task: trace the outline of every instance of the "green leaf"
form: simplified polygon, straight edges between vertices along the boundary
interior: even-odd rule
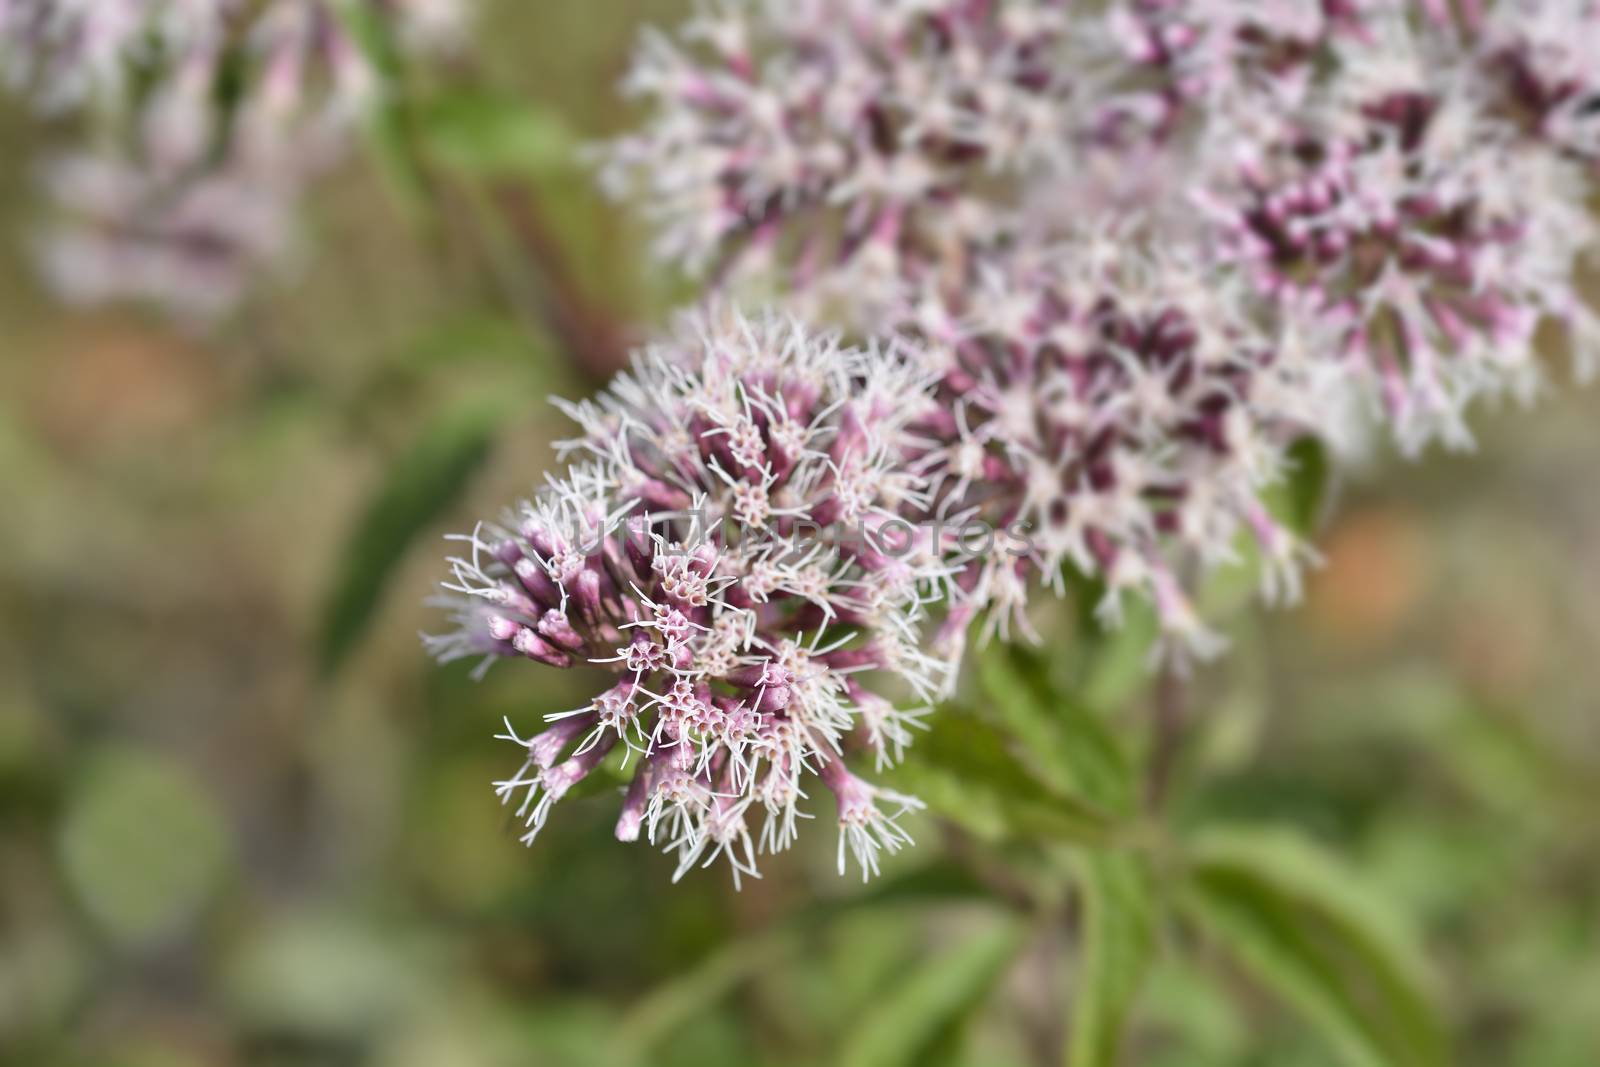
[[[1023,942],[1021,927],[1012,921],[974,937],[941,956],[918,967],[905,982],[873,1003],[853,1033],[848,1036],[838,1060],[842,1067],[895,1067],[927,1064],[933,1054],[959,1034],[979,1010]]]
[[[1195,844],[1184,904],[1197,922],[1229,953],[1317,1027],[1346,1061],[1356,1067],[1429,1067],[1446,1061],[1444,1032],[1430,997],[1431,980],[1419,953],[1403,926],[1331,856],[1299,837],[1277,831],[1235,830],[1207,835]]]
[[[894,787],[920,797],[932,810],[986,841],[1010,839],[1098,844],[1109,838],[1113,822],[1105,811],[1047,786],[1009,752],[1005,736],[984,722],[951,709],[899,766],[883,774]]]
[[[1303,537],[1314,531],[1330,486],[1331,468],[1325,447],[1316,439],[1307,437],[1295,442],[1288,451],[1287,477],[1267,493],[1267,501],[1274,515]]]
[[[1066,695],[1053,692],[1038,654],[1014,647],[994,646],[978,658],[979,680],[991,712],[1021,744],[1027,764],[1039,771],[1046,782],[1061,792],[1077,796],[1103,810],[1125,813],[1132,807],[1135,786],[1127,757],[1099,717]]]
[[[477,92],[458,92],[431,99],[420,115],[421,137],[431,159],[443,166],[474,176],[544,176],[572,168],[577,155],[576,136],[555,112],[527,101]]]
[[[347,543],[337,579],[324,606],[318,652],[319,670],[325,679],[335,673],[360,640],[376,610],[387,578],[404,556],[417,534],[450,507],[488,454],[499,419],[497,412],[484,407],[450,413],[425,427],[408,450],[393,464]]]
[[[782,966],[802,948],[803,941],[795,930],[786,926],[736,940],[699,963],[682,971],[655,991],[642,998],[619,1020],[612,1035],[609,1062],[620,1064],[644,1063],[651,1048],[764,968]]]
[[[1083,906],[1083,945],[1081,966],[1076,984],[1068,1062],[1074,1067],[1112,1067],[1117,1063],[1127,1020],[1156,952],[1160,903],[1147,862],[1137,855],[1104,852],[1083,854],[1079,859]]]
[[[1101,712],[1120,711],[1154,678],[1149,656],[1160,631],[1154,607],[1136,597],[1125,606],[1125,617],[1120,625],[1108,628],[1095,613],[1107,589],[1102,579],[1085,575],[1069,563],[1061,572],[1075,615],[1076,670],[1070,672],[1075,699],[1086,708]]]
[[[681,970],[655,990],[637,1000],[614,1026],[605,1062],[615,1064],[647,1063],[650,1052],[693,1020],[703,1017],[712,1007],[745,981],[769,969],[786,966],[795,955],[811,951],[817,934],[836,921],[849,917],[903,919],[920,907],[948,905],[953,902],[992,903],[989,891],[962,867],[937,862],[877,881],[871,887],[846,897],[813,901],[790,915],[788,920],[765,930],[744,935],[690,967]]]
[[[1136,601],[1127,606],[1125,621],[1117,629],[1105,630],[1096,620],[1089,623],[1094,629],[1085,635],[1090,644],[1091,656],[1077,697],[1087,708],[1102,711],[1116,711],[1124,708],[1152,681],[1151,656],[1160,629],[1154,610],[1148,603]]]
[[[524,365],[539,371],[553,360],[540,340],[530,336],[527,328],[511,319],[491,314],[467,312],[434,324],[396,352],[393,363],[404,370],[469,363],[504,363]]]

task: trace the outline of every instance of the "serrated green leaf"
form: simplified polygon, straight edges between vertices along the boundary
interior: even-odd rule
[[[394,462],[349,539],[335,581],[323,608],[317,661],[323,678],[335,673],[362,637],[376,610],[387,579],[422,530],[450,507],[488,454],[499,420],[498,412],[487,407],[449,413],[423,429],[409,449]]]
[[[1066,794],[1078,796],[1099,809],[1119,813],[1128,812],[1134,798],[1134,785],[1129,763],[1118,742],[1096,715],[1067,695],[1053,692],[1038,655],[1013,647],[996,646],[987,650],[978,659],[979,680],[990,712],[1021,744],[1026,764],[1037,769],[1048,784]]]
[[[1022,931],[1016,923],[1009,922],[974,937],[933,960],[925,962],[899,987],[888,992],[867,1011],[857,1029],[846,1039],[838,1061],[844,1067],[895,1067],[928,1064],[930,1054],[958,1034],[979,1010],[1022,944]]]
[[[1087,853],[1079,858],[1079,874],[1083,903],[1083,939],[1082,958],[1075,989],[1068,1061],[1074,1067],[1113,1067],[1118,1063],[1127,1021],[1156,951],[1161,904],[1146,860],[1133,854]]]
[[[432,99],[420,115],[421,136],[431,159],[439,164],[473,176],[541,176],[572,168],[578,151],[575,134],[556,113],[533,102],[482,93],[460,92]]]
[[[1009,751],[1006,737],[989,724],[951,710],[905,760],[883,776],[896,788],[918,796],[935,812],[985,840],[997,841],[1009,838],[1090,844],[1103,843],[1110,835],[1113,823],[1107,812],[1045,785]]]
[[[1428,971],[1405,928],[1332,857],[1301,838],[1283,832],[1235,830],[1210,834],[1195,844],[1184,904],[1198,923],[1261,982],[1317,1026],[1345,1061],[1357,1067],[1430,1067],[1446,1062],[1445,1037],[1430,996]]]

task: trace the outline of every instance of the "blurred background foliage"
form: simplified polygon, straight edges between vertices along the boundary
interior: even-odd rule
[[[136,310],[68,313],[31,279],[24,252],[38,210],[27,179],[61,131],[0,111],[0,485],[0,1063],[44,1067],[944,1064],[1003,1065],[1122,1062],[1164,1067],[1418,1063],[1591,1067],[1600,1057],[1600,455],[1592,390],[1484,418],[1481,452],[1403,467],[1384,457],[1323,493],[1325,565],[1299,611],[1236,610],[1232,654],[1199,676],[1180,707],[1142,669],[1138,627],[1118,638],[1092,633],[1063,604],[1040,651],[985,654],[958,706],[940,714],[908,781],[955,818],[919,818],[916,847],[869,887],[835,877],[830,814],[738,894],[719,869],[670,885],[666,858],[611,842],[609,800],[572,798],[533,850],[522,850],[488,787],[510,764],[495,728],[579,703],[592,687],[580,672],[435,669],[417,648],[445,534],[532,487],[566,428],[544,396],[584,394],[687,291],[645,265],[641,232],[593,191],[580,148],[628,121],[613,87],[639,23],[674,17],[680,4],[492,4],[477,61],[410,89],[372,129],[372,146],[314,198],[298,270],[269,284],[223,329],[197,336]],[[1152,758],[1160,729],[1180,729],[1184,744]]]

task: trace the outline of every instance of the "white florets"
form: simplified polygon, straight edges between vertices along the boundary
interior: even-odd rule
[[[925,482],[905,465],[913,425],[932,403],[927,385],[896,350],[843,348],[835,337],[810,335],[789,319],[715,313],[686,322],[675,339],[642,353],[631,372],[595,401],[567,406],[585,433],[563,449],[585,460],[530,501],[466,538],[473,551],[454,560],[447,603],[461,629],[428,641],[439,657],[528,658],[559,667],[584,661],[608,667],[620,680],[587,706],[548,717],[555,724],[531,740],[506,735],[530,753],[522,771],[497,786],[535,835],[575,773],[589,774],[613,746],[641,756],[617,831],[624,840],[645,836],[677,854],[680,873],[722,857],[738,877],[755,874],[755,852],[786,847],[793,838],[806,776],[839,761],[858,734],[882,767],[902,754],[919,713],[896,711],[892,699],[945,688],[949,665],[914,653],[930,600],[949,570],[937,556],[888,556],[872,542],[869,518],[894,515],[905,500],[921,500]],[[747,503],[754,488],[768,501],[756,515]]]

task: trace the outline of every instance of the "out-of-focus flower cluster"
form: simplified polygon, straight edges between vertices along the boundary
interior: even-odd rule
[[[922,649],[926,601],[942,599],[951,572],[938,542],[906,522],[886,530],[905,511],[927,507],[927,484],[906,462],[931,401],[921,370],[896,351],[842,348],[836,338],[810,335],[791,319],[716,313],[686,322],[676,338],[649,350],[599,400],[567,406],[583,433],[567,446],[576,463],[534,498],[474,531],[447,587],[458,629],[428,641],[440,658],[529,659],[557,667],[600,663],[616,678],[585,707],[550,717],[554,724],[525,740],[508,722],[506,737],[527,750],[522,768],[497,788],[535,837],[554,803],[619,747],[633,772],[616,833],[621,840],[648,839],[676,852],[680,872],[724,856],[737,876],[756,874],[756,853],[790,846],[810,787],[818,780],[834,794],[841,826],[840,867],[848,849],[865,874],[876,870],[878,853],[908,841],[895,818],[917,801],[871,786],[846,767],[846,754],[863,750],[879,768],[898,759],[922,713],[898,709],[891,699],[932,700],[944,687],[950,667]]]
[[[606,176],[615,188],[645,189],[667,260],[692,270],[716,262],[716,284],[744,291],[778,282],[788,304],[870,333],[908,333],[935,361],[948,414],[933,464],[945,493],[982,490],[983,504],[1038,525],[1037,568],[1052,583],[1065,560],[1108,585],[1107,615],[1130,586],[1148,592],[1173,635],[1201,652],[1211,645],[1186,605],[1179,576],[1231,556],[1244,527],[1265,547],[1267,592],[1294,592],[1296,562],[1309,556],[1259,503],[1296,436],[1350,443],[1355,412],[1389,428],[1403,447],[1470,443],[1465,414],[1479,398],[1532,396],[1545,377],[1532,340],[1543,324],[1564,327],[1582,369],[1600,341],[1600,326],[1574,280],[1597,235],[1590,207],[1600,109],[1600,6],[1586,0],[1281,0],[1126,0],[1091,9],[1040,1],[871,4],[818,0],[802,5],[731,4],[685,27],[682,46],[649,36],[631,83],[654,99],[652,118],[613,147]],[[1021,601],[1027,577],[996,567],[961,578],[1005,620]]]
[[[851,314],[878,307],[913,264],[992,244],[1016,228],[1012,199],[1027,176],[1061,170],[1069,150],[1073,66],[1065,50],[1074,22],[1067,0],[976,2],[969,0],[756,0],[708,6],[677,35],[647,34],[624,88],[652,104],[652,117],[641,131],[617,142],[607,154],[603,178],[613,191],[638,197],[658,224],[660,257],[696,271],[754,273],[773,267],[784,285],[798,292],[845,297]]]
[[[1178,143],[1200,177],[1180,192],[1208,218],[1200,239],[1217,265],[1244,273],[1268,303],[1339,327],[1338,353],[1352,387],[1381,403],[1399,442],[1412,452],[1435,439],[1457,447],[1471,443],[1464,415],[1478,397],[1529,396],[1542,380],[1532,341],[1541,322],[1564,325],[1582,361],[1600,339],[1594,313],[1576,294],[1574,271],[1598,235],[1588,204],[1593,175],[1583,160],[1600,101],[1592,49],[1600,33],[1600,7],[1589,3],[1502,1],[1485,13],[1480,4],[1425,3],[1262,5],[1223,0],[1204,4],[1143,3],[1118,23],[1131,59],[1160,73],[1160,107],[1113,105],[1113,113],[1156,115],[1147,132]]]
[[[1104,581],[1100,613],[1109,624],[1121,621],[1125,593],[1143,594],[1154,606],[1172,654],[1207,656],[1221,645],[1190,606],[1181,575],[1190,568],[1236,563],[1239,535],[1248,530],[1260,546],[1270,596],[1295,599],[1305,547],[1261,502],[1262,492],[1284,475],[1284,446],[1322,423],[1317,401],[1327,390],[1312,339],[1252,319],[1247,294],[1238,279],[1212,277],[1186,255],[1130,255],[1122,245],[1134,235],[1113,228],[1035,254],[1025,248],[979,262],[970,288],[916,305],[905,326],[938,376],[941,416],[928,435],[940,444],[925,454],[923,467],[935,476],[941,510],[984,515],[988,523],[1023,532],[1031,550],[1027,557],[973,560],[958,579],[966,595],[945,626],[950,641],[975,611],[989,611],[989,630],[1027,627],[1025,597],[1039,576],[1059,589],[1066,566]]]
[[[804,318],[830,317],[856,335],[897,338],[892,358],[811,341],[781,320],[712,328],[659,349],[597,402],[572,407],[586,462],[522,513],[472,537],[473,558],[456,562],[461,630],[434,641],[440,653],[611,662],[622,679],[592,704],[527,742],[528,762],[500,788],[537,831],[551,803],[619,743],[641,750],[619,832],[648,827],[690,864],[720,851],[753,870],[747,812],[765,809],[762,845],[789,842],[804,769],[832,788],[864,869],[899,836],[840,758],[854,743],[887,760],[909,739],[902,716],[854,675],[893,677],[921,700],[946,690],[969,630],[1025,631],[1030,590],[1065,585],[1069,569],[1100,584],[1099,616],[1116,624],[1130,595],[1152,604],[1167,657],[1206,656],[1221,645],[1191,601],[1198,576],[1251,554],[1268,599],[1293,599],[1313,550],[1267,504],[1302,438],[1344,451],[1376,425],[1406,449],[1470,443],[1465,416],[1479,398],[1529,397],[1545,380],[1534,334],[1561,326],[1582,369],[1600,343],[1600,323],[1578,289],[1583,256],[1598,245],[1592,209],[1600,133],[1600,5],[1584,0],[1118,0],[1091,8],[1040,0],[733,0],[705,8],[676,36],[648,35],[626,86],[652,105],[643,127],[605,150],[602,180],[647,205],[662,259],[708,280],[714,294],[759,292]],[[865,517],[880,531],[903,524],[909,552],[891,554],[814,537],[803,552],[744,537]],[[632,539],[569,549],[578,534],[609,531],[633,514]],[[964,552],[950,522],[985,530],[985,550]]]
[[[38,240],[45,275],[65,298],[82,303],[132,298],[150,301],[189,318],[212,318],[234,306],[257,274],[281,264],[293,246],[294,206],[304,185],[342,157],[353,129],[381,96],[380,57],[384,48],[439,50],[460,41],[466,12],[461,0],[367,0],[349,5],[323,0],[0,0],[0,80],[30,95],[48,115],[80,118],[97,136],[42,171],[43,184],[58,206],[58,223]]]

